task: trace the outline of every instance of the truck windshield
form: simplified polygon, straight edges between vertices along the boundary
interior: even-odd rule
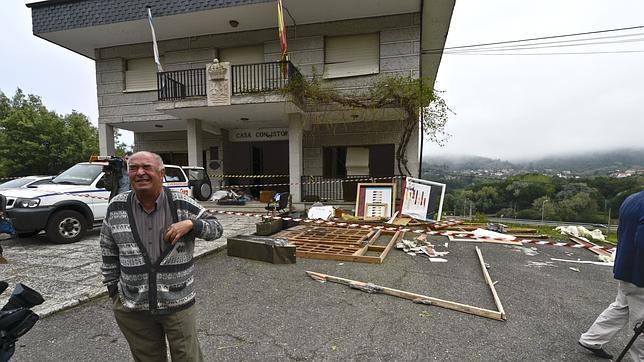
[[[94,180],[100,175],[103,169],[103,165],[99,164],[78,164],[68,169],[52,180],[52,183],[59,184],[87,185],[91,185]]]

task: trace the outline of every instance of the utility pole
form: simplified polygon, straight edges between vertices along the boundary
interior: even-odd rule
[[[463,216],[467,215],[466,214],[466,207],[467,199],[464,199],[463,206]]]
[[[542,208],[541,223],[543,226],[544,222],[544,214],[545,208],[544,210],[545,204],[545,203],[549,201],[548,199],[545,199],[542,204]]]
[[[473,202],[471,201],[470,200],[469,216],[470,221],[472,221],[472,210]]]

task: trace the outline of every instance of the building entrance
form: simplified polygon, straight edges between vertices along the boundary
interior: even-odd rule
[[[288,141],[273,141],[269,142],[231,142],[227,144],[228,148],[224,150],[224,173],[227,175],[244,175],[247,177],[226,177],[226,185],[238,185],[242,191],[248,192],[255,197],[259,197],[259,191],[264,190],[273,190],[279,192],[288,191],[289,186],[258,186],[248,187],[248,185],[258,185],[282,183],[288,183],[288,177],[283,177],[277,176],[265,177],[268,175],[288,175],[289,171],[289,162]]]

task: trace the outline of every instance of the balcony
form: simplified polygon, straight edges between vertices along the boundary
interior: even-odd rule
[[[290,61],[284,62],[279,61],[244,65],[231,65],[229,71],[230,75],[230,87],[223,90],[229,89],[230,94],[221,94],[227,97],[238,95],[246,95],[276,91],[286,86],[290,79],[300,75],[299,71]],[[213,80],[207,78],[207,68],[161,72],[157,73],[158,101],[172,101],[183,100],[194,97],[206,97],[208,93],[208,83]]]
[[[158,101],[177,100],[181,100],[190,97],[206,97],[206,74],[205,67],[201,69],[190,69],[177,71],[157,72]]]

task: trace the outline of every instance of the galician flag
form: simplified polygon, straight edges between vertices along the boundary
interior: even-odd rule
[[[156,38],[155,32],[153,24],[153,20],[150,6],[147,6],[148,18],[152,36],[153,44],[154,59],[157,66],[159,72],[163,72],[163,70],[162,66],[160,62],[159,53]]]
[[[277,0],[278,7],[277,11],[278,17],[278,30],[280,41],[281,51],[280,58],[280,62],[282,62],[281,67],[283,75],[286,77],[287,73],[287,64],[285,63],[288,59],[288,50],[286,36],[286,31],[283,14],[283,7],[282,0]]]

